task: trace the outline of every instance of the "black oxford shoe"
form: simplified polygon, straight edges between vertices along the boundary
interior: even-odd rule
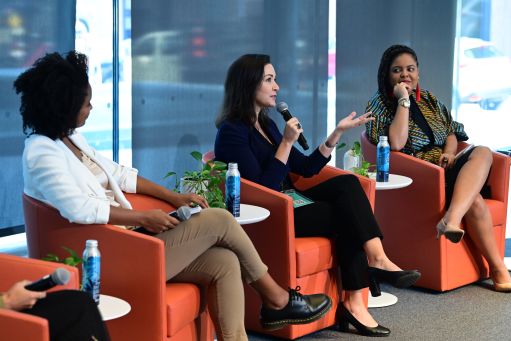
[[[303,295],[299,293],[300,288],[299,286],[294,289],[289,289],[289,302],[284,308],[279,310],[275,309],[270,309],[262,306],[260,316],[260,322],[263,328],[267,330],[274,330],[279,329],[289,324],[305,324],[310,323],[319,319],[330,310],[332,303],[330,297],[324,294]]]

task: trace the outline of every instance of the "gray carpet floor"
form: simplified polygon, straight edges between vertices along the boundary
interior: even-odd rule
[[[392,293],[398,297],[398,302],[392,306],[381,308],[373,308],[369,311],[377,321],[391,330],[391,335],[384,340],[422,340],[444,340],[448,341],[453,340],[473,341],[486,340],[511,340],[511,294],[498,293],[491,290],[490,281],[484,281],[460,288],[449,292],[441,293],[414,288],[406,289],[398,289],[382,284],[382,290]],[[303,337],[298,340],[361,340],[366,338],[356,334],[352,326],[352,333],[342,333],[329,328]],[[262,341],[277,340],[279,339],[260,334],[250,333],[248,338],[252,341]]]

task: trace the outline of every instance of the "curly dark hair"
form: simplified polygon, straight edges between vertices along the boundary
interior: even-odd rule
[[[404,53],[410,54],[414,59],[418,68],[419,64],[418,59],[416,54],[414,50],[408,46],[402,45],[393,45],[386,49],[381,58],[380,64],[378,70],[378,74],[377,78],[378,84],[378,89],[380,93],[384,98],[385,103],[390,106],[393,100],[389,94],[393,94],[393,89],[389,83],[389,73],[391,65],[396,58],[400,55]]]
[[[270,56],[262,54],[245,54],[232,63],[228,70],[224,86],[224,96],[222,108],[216,120],[216,126],[219,127],[222,122],[226,120],[231,121],[241,121],[251,126],[256,122],[257,115],[254,109],[255,94],[263,78],[265,65],[270,64]],[[264,128],[267,121],[267,109],[263,108],[259,114],[259,121]]]
[[[35,62],[33,66],[22,73],[14,82],[14,87],[17,94],[21,94],[20,112],[23,120],[23,131],[26,135],[37,134],[44,135],[52,139],[62,138],[71,134],[77,126],[77,119],[81,108],[88,93],[89,84],[88,75],[87,57],[83,54],[74,51],[70,51],[64,55],[55,52],[46,55]]]

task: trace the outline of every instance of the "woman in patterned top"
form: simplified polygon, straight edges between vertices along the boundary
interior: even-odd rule
[[[387,135],[392,150],[400,151],[441,166],[445,169],[446,188],[446,213],[437,225],[437,239],[442,234],[453,243],[458,243],[466,232],[459,227],[465,218],[468,233],[489,264],[495,291],[511,292],[511,277],[499,253],[493,233],[492,217],[482,195],[489,189],[485,185],[492,163],[492,154],[488,148],[480,146],[469,149],[461,156],[455,160],[458,141],[465,141],[469,138],[464,131],[463,125],[453,120],[447,108],[430,92],[419,88],[419,72],[417,55],[411,48],[401,45],[393,45],[383,53],[378,72],[378,90],[368,104],[366,111],[374,113],[375,120],[366,123],[366,133],[371,142],[377,144],[380,135]]]

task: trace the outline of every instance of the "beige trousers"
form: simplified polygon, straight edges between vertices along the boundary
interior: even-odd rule
[[[221,209],[211,208],[203,210],[186,221],[179,224],[174,229],[155,235],[165,243],[166,274],[168,280],[174,282],[189,282],[197,284],[207,296],[208,307],[215,325],[218,340],[248,340],[244,324],[244,295],[242,278],[248,283],[258,280],[267,272],[268,268],[261,260],[251,241],[242,228],[228,211]]]

